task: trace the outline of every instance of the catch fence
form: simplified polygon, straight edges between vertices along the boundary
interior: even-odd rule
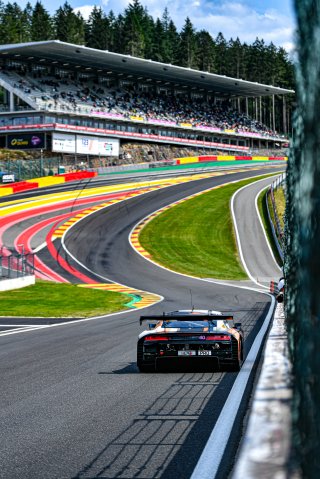
[[[20,254],[14,253],[9,253],[2,248],[0,252],[0,280],[10,279],[17,278],[34,274],[34,253],[24,253]]]

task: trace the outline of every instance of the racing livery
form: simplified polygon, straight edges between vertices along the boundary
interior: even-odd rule
[[[240,323],[234,323],[233,316],[225,315],[218,311],[204,310],[180,310],[165,313],[158,315],[140,316],[140,325],[146,320],[149,324],[149,329],[142,332],[139,336],[137,347],[137,366],[141,372],[155,371],[164,365],[175,365],[182,366],[187,365],[208,366],[215,370],[225,369],[239,372],[243,361],[243,334]]]

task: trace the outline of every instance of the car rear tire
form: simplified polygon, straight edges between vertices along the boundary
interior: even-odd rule
[[[229,365],[228,370],[229,371],[236,372],[240,371],[241,367],[243,363],[243,344],[241,340],[240,345],[240,357],[235,360]]]
[[[237,372],[240,371],[241,367],[241,361],[237,360],[239,361],[234,361],[229,367],[229,371],[233,372]]]

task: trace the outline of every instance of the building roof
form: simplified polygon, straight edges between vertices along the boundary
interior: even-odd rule
[[[230,96],[252,97],[289,94],[295,91],[276,87],[210,73],[134,57],[62,42],[55,40],[5,45],[0,45],[0,58],[6,56],[18,60],[39,62],[43,61],[60,62],[69,68],[80,66],[86,71],[97,70],[102,74],[114,73],[137,76],[157,81],[169,82],[194,87],[198,90],[202,89],[223,95]]]

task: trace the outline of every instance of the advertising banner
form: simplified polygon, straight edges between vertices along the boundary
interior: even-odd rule
[[[71,153],[75,153],[76,151],[76,142],[75,135],[69,134],[58,133],[54,132],[52,135],[52,151],[59,152]]]
[[[80,135],[77,135],[76,142],[76,152],[79,154],[95,155],[106,156],[119,156],[119,140],[117,139],[102,137],[96,137]]]
[[[7,140],[7,148],[14,150],[24,150],[45,149],[45,133],[27,134],[22,134],[18,133],[20,134],[8,135]]]

